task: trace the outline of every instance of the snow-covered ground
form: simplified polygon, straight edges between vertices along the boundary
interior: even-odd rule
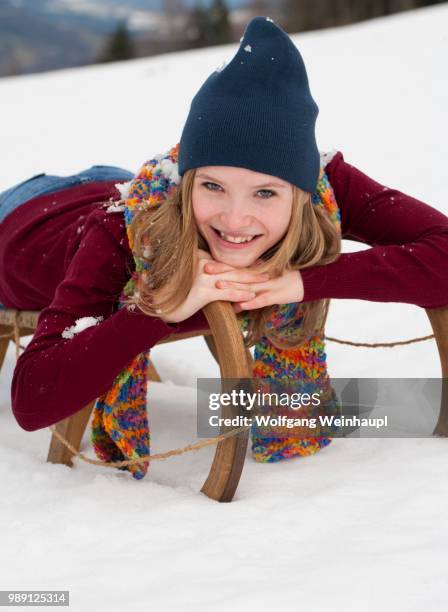
[[[448,441],[441,439],[337,439],[318,455],[272,464],[258,464],[249,456],[233,503],[219,504],[198,493],[214,455],[212,447],[153,464],[148,477],[138,482],[126,473],[77,462],[73,469],[45,463],[51,431],[24,432],[11,416],[9,392],[16,352],[11,344],[0,378],[0,549],[1,569],[0,589],[71,589],[71,609],[78,610],[229,610],[288,608],[314,611],[445,610],[448,489]],[[347,161],[378,181],[414,196],[448,214],[446,125],[448,102],[446,74],[448,6],[443,5],[351,26],[294,36],[308,69],[312,92],[320,108],[316,136],[321,150],[340,149]],[[236,45],[139,60],[0,80],[0,190],[39,172],[70,174],[95,164],[119,165],[134,171],[147,159],[177,143],[192,96],[209,73],[234,54]],[[151,354],[164,382],[150,384],[149,401],[154,453],[183,445],[195,439],[196,378],[220,375],[202,339],[197,338],[154,348]],[[424,310],[409,305],[333,299],[326,331],[329,336],[367,342],[400,340],[432,333]],[[359,349],[327,342],[329,373],[334,377],[439,377],[441,370],[434,341],[390,349]],[[368,247],[346,241],[344,251]],[[87,435],[81,450],[93,457]]]

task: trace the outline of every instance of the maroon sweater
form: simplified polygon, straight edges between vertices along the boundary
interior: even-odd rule
[[[42,310],[35,334],[16,364],[12,384],[12,409],[18,424],[28,432],[40,429],[69,416],[109,389],[115,377],[135,355],[150,348],[172,333],[208,329],[202,310],[180,324],[166,324],[160,319],[146,316],[139,310],[117,309],[117,300],[134,267],[122,213],[107,213],[104,201],[121,197],[112,182],[88,184],[33,199],[9,214],[0,226],[0,302],[10,308]],[[436,307],[448,304],[448,217],[421,201],[376,182],[345,161],[339,151],[325,168],[341,211],[342,237],[371,245],[367,250],[343,254],[333,263],[303,270],[304,301],[331,298],[411,303],[422,307]],[[103,316],[105,320],[67,339],[62,337],[62,330],[75,324],[76,319],[85,316]]]

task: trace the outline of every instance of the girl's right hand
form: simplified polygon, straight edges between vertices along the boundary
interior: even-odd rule
[[[243,289],[219,288],[215,286],[218,280],[231,280],[240,283],[255,283],[269,280],[269,275],[252,272],[245,269],[237,269],[230,266],[225,266],[227,270],[217,274],[209,274],[204,270],[205,264],[215,261],[207,251],[198,250],[198,260],[196,266],[196,273],[194,281],[190,291],[185,301],[176,309],[168,313],[160,313],[159,318],[168,323],[177,323],[185,320],[201,309],[209,303],[220,300],[232,302],[238,302],[249,301],[255,297],[256,293],[252,291]]]

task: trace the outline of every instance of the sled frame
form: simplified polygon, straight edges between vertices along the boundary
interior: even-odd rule
[[[252,378],[253,360],[250,351],[245,347],[236,316],[229,302],[217,301],[207,305],[203,310],[210,329],[189,333],[173,334],[161,340],[159,344],[175,341],[191,337],[203,336],[210,351],[220,367],[221,379]],[[239,483],[245,459],[249,434],[249,429],[218,443],[209,473],[201,489],[202,493],[219,502],[231,502]],[[448,437],[448,306],[436,308],[425,308],[433,331],[439,353],[443,383],[440,415],[433,434]],[[0,350],[0,368],[2,366],[9,342],[13,340],[13,328],[16,315],[20,336],[32,335],[36,330],[39,311],[19,311],[0,309]],[[95,399],[76,413],[56,424],[57,431],[78,451],[95,403]],[[73,453],[53,434],[51,439],[47,461],[72,466]],[[148,379],[154,381],[161,380],[151,360],[148,367]]]

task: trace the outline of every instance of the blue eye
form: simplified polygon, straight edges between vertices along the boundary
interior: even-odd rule
[[[210,181],[207,181],[202,183],[202,187],[203,185],[207,190],[212,191],[219,191],[222,189],[221,186],[215,183]],[[260,199],[270,199],[270,198],[275,196],[276,194],[274,191],[266,189],[262,189],[257,192],[259,194],[268,194],[266,195],[262,195]]]
[[[220,187],[218,184],[211,182],[205,182],[201,184],[206,187],[209,191],[217,191],[217,190],[213,188],[214,189],[209,188],[209,185],[212,185],[219,188],[217,189],[220,189]]]
[[[270,199],[270,197],[272,197],[276,195],[272,190],[268,190],[262,189],[264,190],[259,190],[258,193],[267,193],[271,195],[267,197],[262,196],[262,199]]]

